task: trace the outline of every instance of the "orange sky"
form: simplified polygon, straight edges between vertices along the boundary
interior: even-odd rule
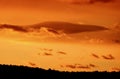
[[[38,23],[42,21],[60,21],[77,22],[81,22],[89,24],[106,25],[110,26],[111,25],[115,24],[116,22],[120,22],[120,11],[119,0],[118,0],[111,2],[112,1],[106,2],[106,3],[101,0],[95,2],[91,4],[92,3],[88,3],[88,0],[16,0],[0,0],[0,23],[18,24],[22,25]]]
[[[110,68],[112,68],[116,69],[120,67],[120,61],[118,61],[120,58],[119,52],[120,45],[118,44],[106,44],[106,43],[102,45],[96,43],[96,41],[101,41],[101,40],[98,35],[103,36],[102,40],[104,38],[114,41],[113,40],[112,38],[117,37],[120,34],[113,31],[113,30],[107,33],[104,37],[104,33],[108,32],[100,32],[100,34],[96,32],[91,33],[89,32],[73,35],[73,39],[76,43],[75,44],[71,42],[72,38],[68,35],[63,33],[63,34],[62,38],[64,43],[61,43],[57,42],[56,38],[59,39],[58,36],[43,29],[43,30],[40,35],[37,31],[29,33],[25,33],[19,32],[9,29],[2,29],[4,30],[0,30],[0,45],[1,43],[0,50],[0,64],[18,64],[29,65],[29,63],[35,64],[39,67],[46,68],[52,68],[64,70],[75,70],[70,68],[70,67],[75,65],[76,64],[81,64],[85,66],[92,64],[96,64],[96,68],[92,68],[91,70],[113,70]],[[93,0],[93,2],[90,1],[92,0],[0,0],[0,24],[25,25],[29,25],[42,22],[45,21],[64,21],[69,22],[82,23],[103,26],[101,25],[106,25],[106,27],[112,26],[120,22],[120,0]],[[80,43],[82,42],[77,42],[77,36],[79,40],[80,38],[81,40],[82,36],[92,43],[93,41],[93,44],[85,44],[83,40],[83,44]],[[50,43],[44,42],[45,37],[49,40],[53,39],[55,43]],[[94,38],[88,38],[89,34],[95,36],[93,35],[98,36],[98,39]],[[52,52],[48,51],[48,49],[52,49]],[[61,69],[60,65],[64,65]],[[119,39],[114,39],[119,42]],[[115,56],[115,59],[111,59],[111,57],[114,58]],[[68,41],[67,43],[64,41]],[[43,43],[39,43],[42,42],[43,40]],[[65,67],[67,66],[68,68]],[[76,69],[79,70],[81,69]],[[84,69],[87,70],[89,69]],[[113,37],[112,36],[113,33]]]

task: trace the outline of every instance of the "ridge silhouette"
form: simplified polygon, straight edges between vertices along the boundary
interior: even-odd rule
[[[41,68],[36,68],[38,67],[34,68],[25,66],[20,65],[22,66],[12,65],[7,65],[3,64],[3,66],[1,63],[0,68],[0,79],[7,79],[5,78],[9,79],[7,78],[14,79],[120,79],[120,71],[118,72],[112,71],[114,72],[109,72],[105,71],[101,72],[96,71],[90,72],[76,72],[60,71],[50,69],[46,70]]]

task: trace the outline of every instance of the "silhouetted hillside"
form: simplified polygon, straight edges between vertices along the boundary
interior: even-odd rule
[[[0,79],[9,79],[7,78],[12,79],[120,79],[120,72],[105,72],[107,71],[103,72],[97,72],[99,71],[91,72],[62,72],[54,70],[49,69],[47,70],[39,68],[35,68],[24,66],[7,65],[6,65],[0,65]]]

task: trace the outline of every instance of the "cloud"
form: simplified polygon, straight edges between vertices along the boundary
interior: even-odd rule
[[[4,25],[0,25],[0,29],[11,29],[15,31],[22,32],[28,32],[28,30],[27,29],[22,27],[23,26],[19,27],[21,26],[12,25],[2,24]]]
[[[77,68],[85,69],[89,69],[91,68],[87,65],[85,66],[78,66]]]
[[[50,53],[44,52],[44,55],[48,56],[52,56],[52,54]]]
[[[96,31],[103,30],[107,30],[109,29],[102,26],[92,25],[79,24],[75,23],[63,22],[54,22],[48,21],[50,22],[45,22],[37,24],[30,26],[31,29],[37,30],[43,28],[43,27],[49,29],[53,29],[48,31],[50,31],[56,34],[60,34],[58,33],[59,31],[65,33],[66,34],[70,34],[84,32]]]
[[[32,32],[31,33],[33,32],[37,34],[43,33],[42,32],[42,31],[49,34],[46,35],[50,34],[49,35],[49,36],[58,37],[64,37],[71,38],[66,34],[71,34],[83,32],[97,31],[102,30],[107,30],[109,29],[101,26],[93,25],[78,24],[76,23],[62,22],[44,22],[42,23],[41,23],[25,27],[25,26],[10,25],[6,24],[0,25],[0,29],[11,29],[15,31],[27,33],[30,32],[28,33]]]
[[[59,36],[60,33],[53,29],[48,28],[47,30],[50,32],[55,33],[53,34],[58,34]]]
[[[89,64],[90,67],[95,67],[97,66],[93,64]]]
[[[103,58],[108,60],[112,60],[115,59],[110,53],[108,56],[102,55]]]
[[[66,65],[66,67],[68,67],[72,69],[75,69],[77,67],[74,65]]]
[[[65,66],[61,65],[59,66],[63,68]]]
[[[120,44],[120,40],[116,39],[112,41],[115,41],[113,42]]]
[[[99,56],[93,53],[92,56],[96,58],[99,58]]]
[[[58,1],[66,2],[72,4],[92,4],[100,2],[103,3],[107,3],[115,1],[113,0],[60,0]]]
[[[60,67],[65,67],[73,69],[88,69],[95,68],[97,66],[93,64],[86,65],[76,64],[72,64],[70,65],[64,65],[66,66],[60,65]]]
[[[36,66],[36,64],[31,62],[29,62],[29,65],[34,66]]]
[[[58,51],[60,52],[56,52],[58,53],[66,55],[67,53],[62,51]]]
[[[107,2],[111,2],[116,0],[94,0],[96,1]]]
[[[94,3],[99,2],[106,3],[113,2],[115,0],[89,0],[89,3]]]

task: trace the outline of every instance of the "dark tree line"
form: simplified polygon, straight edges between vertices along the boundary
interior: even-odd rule
[[[61,71],[63,72],[49,69],[47,70],[40,68],[35,68],[24,66],[8,65],[0,65],[0,79],[120,79],[120,72],[106,72],[108,71],[100,72],[96,71],[92,72],[69,72]]]

